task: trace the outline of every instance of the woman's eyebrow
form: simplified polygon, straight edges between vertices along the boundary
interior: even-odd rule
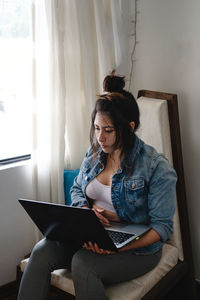
[[[106,125],[107,126],[102,126],[102,128],[109,128],[109,129],[113,128],[114,130],[114,126]],[[99,127],[99,125],[94,123],[94,127],[95,126]]]

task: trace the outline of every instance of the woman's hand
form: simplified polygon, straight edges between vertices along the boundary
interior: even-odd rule
[[[100,221],[104,226],[109,226],[110,224],[108,219],[104,216],[102,215],[104,214],[106,210],[95,205],[93,205],[93,208],[92,208]],[[83,206],[83,208],[88,208],[87,206]]]
[[[95,253],[102,254],[112,254],[116,252],[110,250],[100,249],[98,245],[95,242],[94,244],[91,242],[87,242],[89,243],[84,243],[83,248],[87,249],[85,250],[90,250]]]
[[[96,215],[100,221],[104,226],[109,226],[110,224],[109,220],[105,213],[106,211],[105,209],[101,208],[94,204],[92,209],[93,209]]]
[[[110,225],[110,221],[119,222],[120,220],[118,216],[114,213],[104,209],[100,207],[95,204],[93,205],[93,209],[95,213],[99,219],[101,223],[105,226],[109,226]]]

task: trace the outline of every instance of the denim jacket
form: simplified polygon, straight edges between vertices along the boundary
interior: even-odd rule
[[[151,228],[155,230],[160,236],[160,241],[148,246],[142,248],[134,249],[134,252],[139,255],[151,254],[156,252],[162,247],[163,243],[169,239],[173,231],[173,216],[175,212],[175,188],[177,177],[173,168],[169,165],[168,161],[163,155],[158,153],[154,148],[146,144],[136,136],[134,145],[128,157],[126,157],[126,165],[133,166],[131,174],[128,174],[126,168],[119,168],[112,178],[111,195],[112,202],[117,214],[122,221],[138,224],[150,224]],[[72,206],[90,206],[90,202],[85,193],[87,184],[99,174],[104,168],[107,156],[100,147],[95,159],[91,147],[86,154],[78,175],[75,179],[73,187],[71,189]]]

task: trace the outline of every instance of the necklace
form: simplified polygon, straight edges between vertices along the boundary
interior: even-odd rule
[[[111,177],[114,175],[119,168],[120,166],[120,161],[119,159],[115,160],[113,156],[111,155],[113,154],[109,154],[109,157],[108,155],[110,167],[112,171]]]

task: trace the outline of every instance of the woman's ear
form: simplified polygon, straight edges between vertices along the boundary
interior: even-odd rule
[[[134,132],[135,124],[132,120],[129,124],[131,128],[131,131]]]

